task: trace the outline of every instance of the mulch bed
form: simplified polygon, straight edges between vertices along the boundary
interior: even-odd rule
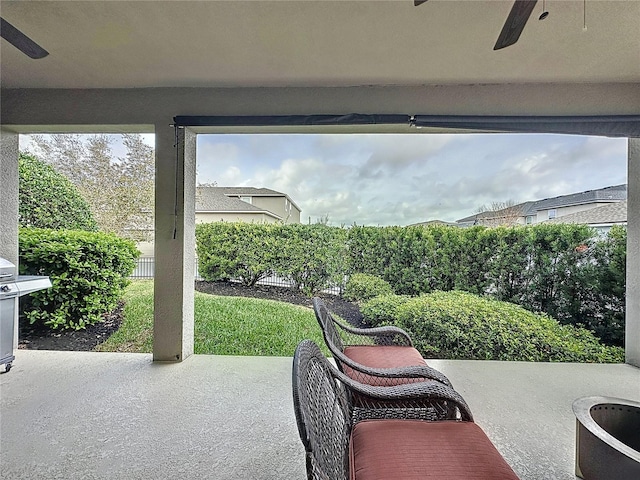
[[[98,345],[103,342],[120,327],[123,317],[123,305],[122,301],[114,311],[104,316],[104,321],[89,326],[84,330],[53,331],[43,327],[21,322],[20,325],[18,349],[77,351],[91,351]]]
[[[43,328],[21,323],[18,349],[77,351],[92,351],[96,346],[104,341],[119,328],[123,318],[123,304],[121,303],[114,311],[106,315],[104,321],[87,327],[86,330],[53,332]],[[291,288],[266,286],[261,285],[250,287],[235,283],[227,282],[211,282],[197,281],[195,285],[196,290],[205,293],[223,296],[237,296],[275,300],[312,308],[311,298]],[[337,296],[329,294],[319,294],[332,312],[339,315],[351,324],[358,327],[362,327],[362,316],[357,305]]]

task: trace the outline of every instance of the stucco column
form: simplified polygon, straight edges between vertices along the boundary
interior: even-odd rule
[[[626,320],[625,341],[626,363],[640,367],[640,138],[628,138],[628,191],[627,224],[627,270],[626,279],[627,283],[626,292]]]
[[[18,134],[0,128],[0,256],[17,265],[18,261],[18,190],[19,186],[18,163]]]
[[[18,162],[19,150],[19,139],[18,134],[0,128],[0,256],[18,265],[18,212],[19,198],[18,194],[19,184]],[[15,350],[18,345],[18,302],[16,298],[13,346]]]
[[[179,129],[176,137],[173,128],[165,124],[156,125],[155,131],[156,151],[155,236],[154,326],[153,361],[182,361],[193,353],[194,325],[195,216],[196,135],[187,129]]]

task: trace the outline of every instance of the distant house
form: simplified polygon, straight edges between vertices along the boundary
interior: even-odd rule
[[[592,190],[517,204],[500,210],[483,212],[457,220],[458,226],[485,225],[493,226],[505,224],[534,224],[554,220],[559,220],[570,215],[578,215],[572,218],[588,219],[591,217],[577,214],[599,208],[607,205],[624,204],[624,208],[620,205],[616,208],[607,209],[603,212],[620,212],[624,210],[624,219],[626,223],[626,211],[627,185],[623,184]],[[581,223],[594,224],[590,221]],[[604,222],[612,224],[621,222]],[[579,222],[565,222],[569,223],[577,223]]]
[[[626,201],[627,197],[627,184],[614,186],[546,199],[535,202],[533,208],[526,214],[531,216],[535,215],[535,220],[530,223],[538,223],[593,209],[604,205],[618,203]]]
[[[195,219],[197,223],[206,223],[222,221],[235,222],[273,223],[277,222],[290,223],[300,223],[300,209],[288,195],[270,189],[249,187],[196,187],[196,194]],[[151,240],[138,242],[137,247],[144,257],[154,257],[154,242]]]
[[[483,211],[456,221],[457,226],[465,227],[477,225],[490,226],[525,224],[536,223],[531,221],[532,217],[531,213],[536,202],[531,201],[512,205],[496,210]]]
[[[587,210],[582,211],[547,220],[545,223],[557,223],[584,224],[591,226],[601,233],[607,233],[613,225],[627,225],[627,200],[608,204]]]
[[[288,223],[300,223],[301,210],[290,197],[286,194],[265,188],[245,187],[197,187],[196,192],[196,204],[195,209],[196,223],[207,223],[219,221],[269,223],[279,222]]]
[[[429,220],[431,221],[422,222],[410,225],[408,226],[459,226],[457,223],[453,222],[448,222],[440,220]]]

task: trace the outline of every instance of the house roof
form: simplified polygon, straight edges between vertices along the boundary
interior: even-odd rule
[[[518,216],[526,216],[536,202],[530,201],[514,205],[498,210],[480,212],[470,216],[459,219],[456,223],[472,224],[481,219],[496,219],[505,218],[512,215],[516,212],[518,212]]]
[[[506,212],[512,212],[516,209],[520,210],[522,216],[536,215],[538,211],[584,204],[589,203],[616,203],[626,200],[627,196],[627,184],[612,186],[565,195],[547,198],[542,200],[525,202],[501,210],[482,212],[457,220],[457,223],[468,224],[472,224],[480,219],[487,219],[500,218],[504,216]]]
[[[583,204],[588,203],[602,203],[619,202],[627,199],[627,184],[622,184],[613,186],[566,195],[549,198],[537,201],[531,207],[529,211],[534,213],[538,211]]]
[[[267,196],[287,196],[286,194],[272,190],[267,188],[245,187],[206,187],[209,188],[214,188],[226,195],[234,195]]]
[[[246,196],[269,197],[283,197],[289,200],[289,201],[298,211],[302,211],[300,208],[287,194],[266,188],[246,187],[205,187],[208,188],[214,188],[221,192],[227,196]]]
[[[450,222],[439,220],[435,219],[437,220],[432,220],[424,222],[421,222],[409,225],[410,226],[425,226],[438,225],[455,226],[459,226],[458,224],[454,222]]]
[[[566,215],[545,221],[545,223],[567,223],[576,224],[599,225],[626,224],[627,220],[627,200],[608,204],[587,210]]]
[[[273,213],[255,206],[243,201],[236,197],[225,194],[224,187],[196,187],[196,204],[195,209],[196,213],[204,213],[213,212],[220,213],[224,212],[245,213],[261,213],[269,215],[275,218],[281,219],[281,217]]]

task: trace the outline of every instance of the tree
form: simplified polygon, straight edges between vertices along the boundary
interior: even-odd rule
[[[149,240],[153,233],[154,180],[155,173],[154,150],[137,134],[123,134],[123,142],[126,152],[125,157],[115,157],[113,151],[114,140],[112,136],[102,135],[83,136],[58,134],[46,137],[36,136],[32,137],[35,150],[42,159],[68,178],[72,182],[89,205],[101,230],[118,234],[123,237],[138,240]]]
[[[503,202],[494,202],[489,206],[483,205],[476,210],[476,224],[491,227],[515,225],[520,217],[524,215],[523,204],[517,204],[512,200],[508,200]]]
[[[32,155],[21,153],[19,159],[19,224],[23,227],[96,231],[97,225],[88,204],[82,197],[74,185],[63,175],[55,171],[53,167],[44,163]]]

